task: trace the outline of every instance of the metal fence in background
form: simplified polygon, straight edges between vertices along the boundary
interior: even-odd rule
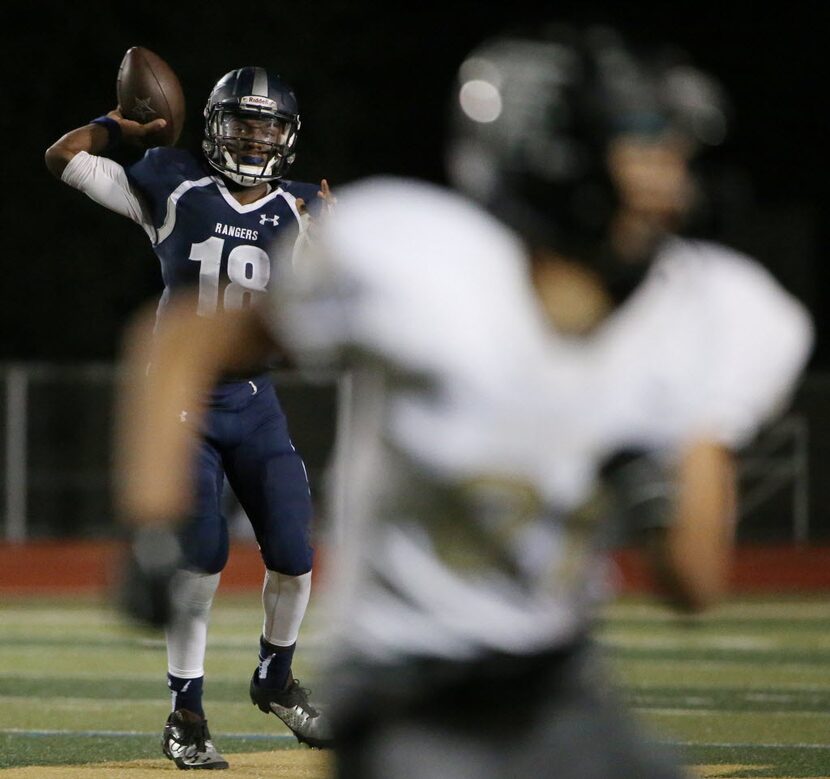
[[[112,506],[112,465],[113,405],[116,374],[113,364],[62,365],[37,363],[0,365],[0,483],[3,491],[0,506],[0,538],[14,543],[30,539],[107,537],[118,533]],[[302,455],[313,484],[321,483],[334,437],[338,377],[321,373],[311,381],[287,370],[274,373],[281,402],[288,418],[292,439]]]
[[[111,364],[62,365],[21,363],[0,365],[0,470],[3,492],[0,539],[16,543],[30,539],[107,537],[117,532],[111,504],[111,451],[115,370]],[[746,540],[806,543],[830,536],[830,529],[818,514],[822,505],[830,505],[830,498],[816,489],[825,479],[811,477],[810,471],[821,463],[824,439],[830,441],[830,435],[817,437],[812,430],[830,416],[821,412],[830,408],[830,382],[825,378],[806,384],[806,402],[795,404],[792,412],[765,431],[740,457],[740,537]],[[305,460],[313,488],[324,481],[337,428],[338,405],[348,389],[348,379],[325,373],[311,380],[291,371],[275,372],[279,396],[287,416],[293,440]]]

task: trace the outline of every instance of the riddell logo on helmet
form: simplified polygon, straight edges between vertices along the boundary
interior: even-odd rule
[[[272,99],[262,96],[247,96],[240,98],[240,107],[249,107],[266,108],[274,110],[277,108],[277,103]]]

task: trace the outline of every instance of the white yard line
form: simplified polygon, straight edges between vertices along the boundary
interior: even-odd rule
[[[800,743],[769,743],[716,742],[680,741],[663,741],[668,745],[678,747],[726,748],[734,749],[799,749],[830,750],[830,744]]]
[[[43,737],[56,736],[91,737],[158,737],[158,732],[102,730],[39,729],[5,728],[0,728],[0,735],[15,735]],[[217,735],[223,738],[241,738],[265,741],[297,741],[292,734],[235,733],[217,731]]]

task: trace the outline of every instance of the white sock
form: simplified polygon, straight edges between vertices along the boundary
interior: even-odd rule
[[[290,646],[296,642],[301,624],[309,601],[311,588],[311,572],[296,576],[285,575],[266,569],[262,594],[262,601],[264,612],[264,620],[262,634],[267,642],[282,647]]]
[[[173,583],[173,602],[175,611],[173,619],[166,631],[168,666],[168,673],[179,678],[196,678],[204,675],[204,662],[210,611],[214,595],[219,585],[220,574],[205,574],[182,570],[176,574]]]

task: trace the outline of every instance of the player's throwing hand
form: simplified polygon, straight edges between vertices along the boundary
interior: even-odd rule
[[[160,118],[143,124],[133,120],[125,118],[122,114],[120,105],[105,115],[118,123],[122,142],[141,148],[151,147],[150,139],[167,126],[167,120]]]

